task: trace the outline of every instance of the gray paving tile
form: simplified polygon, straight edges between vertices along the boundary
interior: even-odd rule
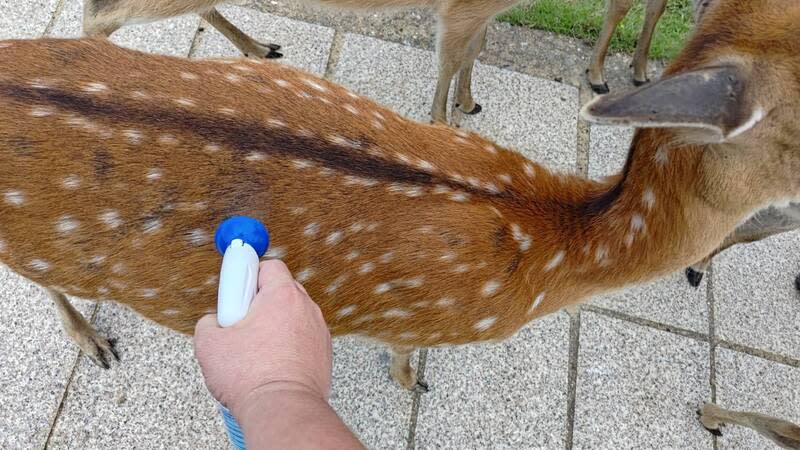
[[[146,52],[177,56],[187,56],[200,20],[197,15],[188,15],[180,17],[146,24],[133,25],[124,27],[112,34],[111,40],[118,45]],[[49,36],[54,37],[77,37],[82,35],[82,0],[67,0],[60,15],[56,20]]]
[[[682,271],[660,280],[640,286],[631,287],[616,293],[607,294],[591,300],[589,303],[657,322],[703,333],[708,333],[706,282],[696,289],[688,285]],[[633,128],[592,125],[590,132],[589,177],[597,179],[618,173],[624,166],[633,132]]]
[[[596,179],[615,174],[622,170],[624,166],[633,132],[633,128],[625,127],[593,125],[590,128],[589,177]]]
[[[330,402],[343,420],[360,438],[369,449],[395,449],[404,448],[406,444],[412,406],[412,394],[390,379],[388,372],[388,355],[384,346],[350,337],[334,339],[334,360],[333,387]]]
[[[50,427],[67,384],[70,373],[78,355],[78,349],[63,332],[52,303],[42,289],[0,265],[0,313],[4,319],[0,323],[0,448],[6,449],[21,448],[41,448],[45,443]],[[85,316],[91,313],[93,303],[82,301],[72,302]]]
[[[718,348],[716,359],[716,389],[717,403],[723,407],[736,410],[757,412],[773,416],[796,423],[800,423],[800,369],[722,348]],[[723,436],[718,439],[721,449],[779,449],[773,443],[752,430],[737,426],[730,425],[722,428]]]
[[[800,270],[800,232],[783,234],[754,244],[736,246],[714,258],[713,272],[714,294],[716,309],[716,331],[719,338],[733,342],[774,352],[800,359],[800,299],[794,285],[794,279]]]
[[[45,30],[56,8],[58,0],[3,0],[0,4],[0,40],[9,39],[27,39],[40,37]]]
[[[632,448],[711,448],[713,438],[698,423],[695,412],[698,404],[710,397],[708,344],[673,334],[636,325],[585,311],[581,316],[580,347],[578,369],[574,436],[574,448]]]
[[[194,358],[190,339],[144,320],[128,309],[119,305],[107,303],[102,305],[95,321],[96,328],[108,336],[119,338],[118,347],[122,361],[108,370],[102,370],[85,358],[80,361],[52,434],[50,448],[56,449],[77,448],[225,448],[230,445],[212,399],[206,389]]]
[[[501,343],[476,345],[454,348],[437,348],[429,351],[426,368],[426,379],[432,390],[422,396],[417,425],[416,446],[421,449],[438,448],[468,449],[473,448],[564,448],[566,434],[567,388],[569,345],[569,319],[566,313],[559,313],[533,322],[511,339]]]
[[[597,297],[590,300],[589,304],[606,308],[667,325],[695,331],[704,334],[708,334],[708,309],[706,280],[697,288],[690,287],[682,271],[653,282],[637,286],[629,287],[621,291]]]
[[[218,9],[234,24],[255,39],[264,43],[271,42],[281,44],[284,57],[276,61],[300,68],[320,76],[324,75],[333,39],[334,29],[263,13],[241,7],[223,6]],[[213,27],[206,26],[192,56],[199,58],[224,57],[241,57],[242,55],[235,46]]]
[[[532,159],[557,169],[570,169],[575,167],[576,155],[578,92],[575,88],[494,67],[478,64],[473,75],[474,94],[485,110],[476,116],[465,117],[461,121],[461,127],[476,130],[502,144],[516,149]],[[429,112],[436,81],[436,63],[432,52],[407,47],[363,36],[346,34],[341,52],[332,77],[333,80],[375,100],[410,118],[427,123],[430,119]]]

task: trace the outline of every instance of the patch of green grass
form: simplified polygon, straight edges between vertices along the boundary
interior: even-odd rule
[[[531,2],[522,4],[500,16],[500,20],[511,24],[540,29],[582,39],[594,44],[602,28],[606,6],[605,0],[534,0]],[[666,11],[657,25],[649,56],[656,59],[669,59],[677,55],[692,25],[692,8],[690,0],[668,0]],[[643,3],[647,0],[642,0],[634,5],[614,33],[611,44],[611,50],[633,53],[644,19],[644,10]]]

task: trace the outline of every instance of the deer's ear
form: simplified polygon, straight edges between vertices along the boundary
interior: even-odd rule
[[[710,142],[719,142],[736,136],[755,126],[764,116],[763,109],[753,107],[745,97],[746,77],[739,68],[732,66],[721,66],[701,69],[668,77],[652,84],[623,94],[601,96],[586,105],[581,112],[582,117],[589,122],[601,124],[623,125],[648,128],[659,127],[692,128],[701,130]]]

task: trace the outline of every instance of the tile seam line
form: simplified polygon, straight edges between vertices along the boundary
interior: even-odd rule
[[[581,306],[583,310],[599,314],[608,317],[664,332],[678,335],[696,340],[702,342],[708,342],[708,336],[700,332],[695,331],[676,326],[650,320],[609,309],[597,306],[585,304]]]
[[[580,337],[581,315],[579,309],[574,315],[570,315],[569,340],[568,372],[567,375],[567,411],[565,437],[565,445],[567,450],[571,450],[574,446],[574,435],[575,415],[577,400],[577,387],[578,369],[580,346]]]
[[[58,0],[49,20],[41,36],[42,37],[49,37],[52,32],[56,22],[61,15],[66,4],[66,0]]]

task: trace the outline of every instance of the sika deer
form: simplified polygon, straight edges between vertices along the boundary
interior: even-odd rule
[[[590,86],[595,93],[602,94],[608,93],[609,89],[604,76],[604,63],[613,34],[621,21],[633,6],[633,0],[609,0],[603,26],[593,51],[590,65],[587,71],[587,76]],[[648,83],[647,70],[648,55],[654,31],[657,24],[665,10],[667,0],[646,0],[645,19],[642,30],[637,42],[632,64],[634,71],[632,82],[636,87]],[[709,0],[692,0],[695,20],[701,15],[710,2]]]
[[[734,424],[750,428],[767,438],[782,448],[800,450],[800,427],[788,421],[758,413],[728,410],[711,403],[706,403],[698,412],[700,422],[707,429],[714,434],[721,436],[720,427],[725,424]]]
[[[800,228],[800,203],[792,203],[784,207],[772,206],[759,212],[746,222],[735,229],[733,233],[726,238],[722,245],[701,261],[686,269],[687,279],[692,286],[698,287],[714,256],[737,244],[755,242],[774,235],[795,230]],[[796,289],[800,290],[800,275],[795,282]]]
[[[451,81],[458,71],[455,93],[457,107],[466,114],[477,114],[483,108],[473,100],[471,89],[471,79],[474,62],[483,48],[488,24],[496,15],[515,4],[517,0],[308,0],[312,3],[352,10],[369,10],[416,6],[434,8],[438,16],[436,43],[438,64],[438,79],[431,109],[432,120],[436,122],[446,122],[446,107]],[[283,55],[277,51],[281,46],[272,43],[264,44],[255,41],[225,19],[215,8],[222,0],[84,0],[84,31],[88,36],[99,35],[107,36],[126,24],[144,21],[162,19],[189,13],[197,13],[223,34],[247,56],[276,58]]]
[[[253,216],[268,225],[275,240],[269,256],[282,258],[320,306],[333,335],[359,334],[379,340],[396,349],[392,372],[404,387],[417,385],[406,354],[414,347],[461,344],[507,338],[529,321],[594,295],[667,274],[711,253],[744,218],[770,204],[800,197],[800,41],[800,4],[793,0],[721,0],[709,8],[696,34],[662,80],[624,95],[600,97],[584,109],[584,117],[599,123],[638,124],[624,172],[602,183],[551,171],[473,133],[413,122],[327,81],[282,65],[250,60],[231,62],[182,60],[121,49],[102,39],[11,41],[0,44],[0,254],[6,265],[49,290],[67,308],[63,294],[122,302],[156,322],[188,334],[199,317],[214,309],[219,259],[210,238],[219,221],[236,214]],[[92,335],[78,342],[90,356],[104,353],[91,342],[107,342],[81,324],[79,332]]]

